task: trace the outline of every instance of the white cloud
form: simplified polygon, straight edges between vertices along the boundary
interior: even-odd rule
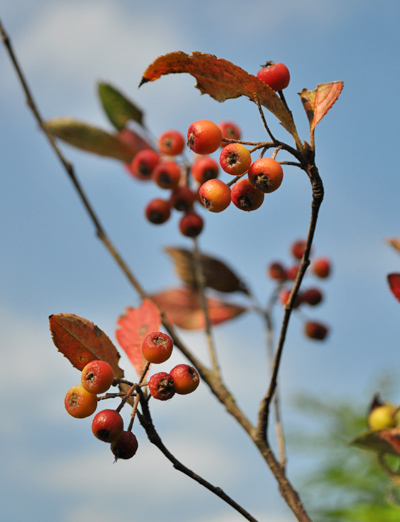
[[[133,71],[139,75],[148,62],[155,58],[162,48],[174,47],[179,39],[179,25],[170,26],[171,20],[165,21],[157,17],[152,17],[140,11],[134,13],[115,8],[112,1],[87,1],[78,3],[58,2],[47,7],[37,16],[21,37],[19,43],[27,62],[28,71],[43,73],[47,71],[69,82],[86,78],[92,79],[93,72],[118,75],[124,70],[131,76]],[[151,27],[152,33],[148,34]]]

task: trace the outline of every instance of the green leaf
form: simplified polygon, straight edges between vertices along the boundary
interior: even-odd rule
[[[128,121],[134,121],[144,127],[143,120],[144,113],[112,85],[106,83],[98,82],[98,93],[104,109],[112,125],[119,131],[123,129]]]
[[[379,521],[390,522],[398,522],[400,519],[400,508],[392,504],[379,504],[379,505],[368,503],[350,506],[346,511],[347,520],[356,522],[360,521],[367,522],[375,522]]]
[[[128,144],[117,137],[105,131],[85,123],[69,118],[55,118],[45,122],[45,128],[52,136],[56,137],[69,144],[80,149],[100,155],[116,159],[127,163],[131,162],[136,152]]]

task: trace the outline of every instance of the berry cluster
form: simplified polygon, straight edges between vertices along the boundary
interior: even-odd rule
[[[240,130],[233,122],[222,122],[218,124],[208,120],[200,120],[191,124],[187,132],[187,145],[196,155],[191,165],[185,162],[183,157],[185,142],[183,135],[175,130],[165,131],[158,139],[157,150],[145,149],[137,153],[131,164],[127,165],[128,171],[136,178],[142,180],[151,180],[161,189],[170,191],[167,198],[157,197],[149,202],[145,209],[145,216],[151,223],[159,225],[168,221],[173,210],[184,212],[178,224],[180,232],[186,237],[197,237],[203,230],[204,220],[194,208],[199,202],[211,212],[218,213],[226,209],[232,201],[237,208],[247,211],[254,211],[262,205],[265,194],[273,192],[279,188],[283,179],[283,171],[280,163],[273,158],[260,158],[252,162],[251,151],[239,141],[241,136]],[[220,169],[235,178],[227,183],[218,179]],[[220,149],[219,163],[210,155]]]
[[[64,404],[68,413],[75,418],[86,418],[95,413],[99,399],[98,395],[107,392],[112,385],[118,383],[120,379],[114,379],[113,369],[107,361],[95,360],[88,363],[81,372],[81,384],[73,387],[66,394]],[[95,437],[104,442],[108,442],[116,460],[133,458],[138,448],[137,437],[132,433],[133,415],[128,429],[124,431],[124,422],[120,411],[127,401],[129,395],[122,395],[122,404],[116,409],[104,409],[95,415],[92,422],[92,431]],[[198,387],[200,380],[197,371],[192,367],[186,364],[178,364],[169,373],[161,372],[154,374],[147,383],[142,383],[137,386],[147,386],[151,395],[156,399],[165,401],[173,397],[176,393],[184,395],[192,392]],[[173,341],[169,336],[161,332],[153,332],[144,339],[142,346],[142,354],[148,363],[160,364],[168,360],[172,353]],[[103,395],[102,399],[110,398]],[[131,382],[132,387],[136,386]]]
[[[277,282],[280,287],[279,299],[282,305],[286,305],[291,294],[292,286],[293,282],[296,278],[300,267],[300,262],[303,257],[306,244],[305,240],[298,240],[291,245],[291,255],[294,260],[290,267],[286,267],[279,261],[272,262],[268,267],[268,276]],[[299,292],[293,304],[293,308],[296,309],[303,305],[307,305],[313,307],[319,305],[323,300],[324,296],[320,288],[313,286]],[[329,332],[328,327],[320,322],[307,320],[304,325],[304,333],[308,338],[318,340],[324,340],[327,336]],[[319,257],[312,260],[311,267],[312,274],[321,279],[325,279],[330,275],[331,269],[331,264],[329,259],[325,257]]]
[[[93,360],[86,365],[82,371],[81,376],[81,384],[73,387],[67,392],[64,403],[67,411],[70,415],[76,418],[85,418],[90,416],[96,411],[98,402],[98,394],[104,393],[108,391],[114,381],[114,375],[111,365],[105,361],[99,360]],[[104,409],[96,414],[92,422],[92,431],[96,438],[110,444],[110,448],[116,459],[129,459],[133,457],[137,451],[138,445],[136,437],[130,430],[124,431],[124,425],[123,420],[118,410]]]
[[[198,194],[190,188],[186,180],[186,169],[182,161],[178,159],[182,157],[185,146],[184,136],[176,130],[167,130],[158,138],[157,151],[152,149],[144,149],[137,153],[131,164],[127,165],[128,170],[134,177],[143,181],[152,181],[160,188],[169,193],[167,198],[158,197],[151,200],[145,208],[145,216],[151,223],[159,225],[168,221],[173,209],[184,213],[179,223],[179,228],[182,234],[189,237],[196,237],[202,230],[204,225],[202,217],[193,211],[193,206]]]
[[[173,397],[175,393],[185,395],[193,392],[198,387],[200,380],[197,371],[192,367],[186,364],[179,364],[172,369],[169,373],[163,372],[159,372],[151,376],[148,382],[148,387],[151,395],[156,399],[164,401]],[[144,339],[142,346],[142,352],[145,359],[150,363],[157,364],[162,363],[168,360],[172,353],[173,345],[172,339],[166,334],[161,332],[153,332]]]

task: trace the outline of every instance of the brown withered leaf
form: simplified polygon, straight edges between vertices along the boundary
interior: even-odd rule
[[[398,238],[389,238],[385,240],[385,241],[399,252],[400,252],[400,239]]]
[[[322,119],[337,100],[343,88],[343,82],[340,81],[319,84],[312,92],[304,88],[299,94],[309,120],[311,132],[313,133],[316,126]]]
[[[68,358],[72,365],[79,370],[83,369],[87,363],[93,360],[102,360],[107,362],[112,366],[115,377],[123,377],[124,374],[118,363],[120,356],[116,348],[106,334],[99,328],[91,322],[74,314],[53,314],[49,318],[51,332],[54,344],[63,355]]]
[[[191,55],[179,51],[166,54],[157,58],[153,63],[149,65],[144,73],[139,87],[145,83],[159,79],[161,76],[173,73],[190,73],[197,81],[196,86],[202,94],[206,93],[219,102],[239,97],[243,95],[255,103],[257,97],[261,105],[265,107],[277,117],[285,129],[298,141],[298,136],[292,116],[277,94],[261,80],[255,76],[248,73],[243,69],[224,59],[217,58],[213,55],[194,51]]]
[[[53,136],[60,139],[68,144],[85,151],[112,158],[128,163],[131,162],[137,151],[133,150],[131,145],[119,138],[118,135],[113,135],[103,130],[82,122],[69,118],[54,118],[45,123],[46,130]]]
[[[183,329],[190,330],[204,329],[205,325],[205,319],[201,304],[200,293],[195,289],[186,287],[184,288],[174,288],[159,293],[152,296],[152,299],[164,313],[168,321]],[[229,320],[233,319],[246,311],[245,307],[220,301],[216,299],[207,298],[207,304],[210,321],[212,325],[217,325]]]
[[[218,259],[204,254],[200,254],[199,259],[203,273],[205,286],[221,292],[230,293],[238,291],[247,294],[249,293],[245,284],[225,263]],[[176,271],[182,281],[193,288],[197,287],[195,273],[194,255],[192,251],[180,248],[168,247],[164,249],[173,259]]]
[[[144,299],[141,305],[135,308],[126,307],[126,313],[120,317],[117,321],[119,327],[116,331],[116,337],[119,344],[127,355],[131,363],[140,377],[146,362],[143,356],[141,347],[144,339],[147,335],[160,329],[161,319],[158,309],[150,300]]]

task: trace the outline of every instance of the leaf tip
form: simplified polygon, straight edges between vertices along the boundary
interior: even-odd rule
[[[146,83],[150,82],[150,80],[143,76],[138,86],[138,88],[139,88]]]

